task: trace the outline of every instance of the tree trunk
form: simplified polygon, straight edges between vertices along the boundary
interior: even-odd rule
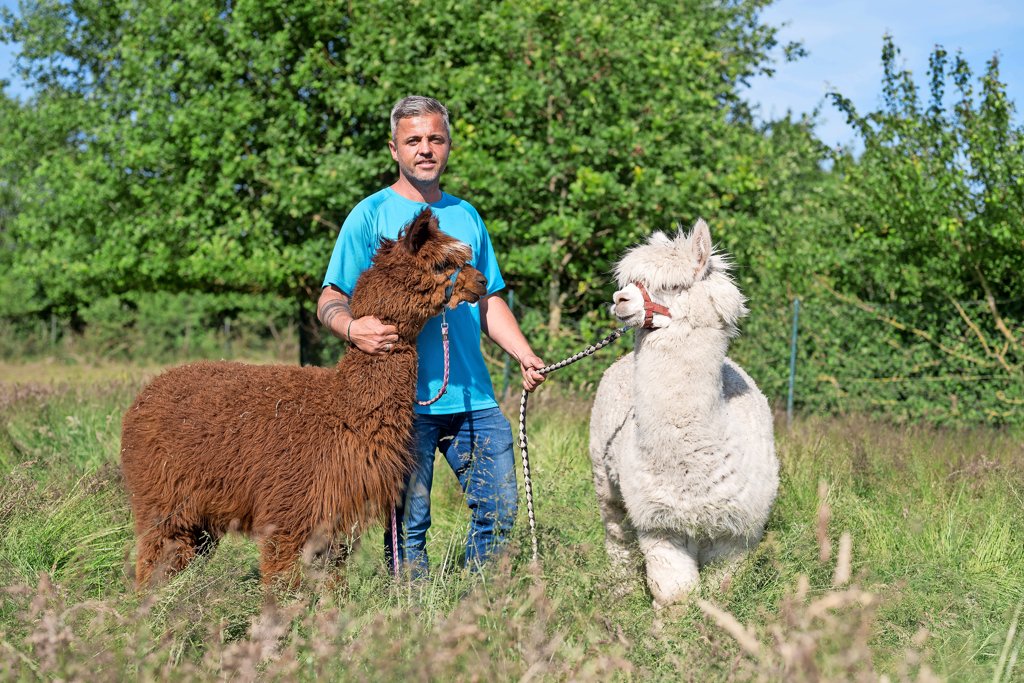
[[[560,264],[554,268],[549,281],[548,304],[549,313],[548,324],[549,335],[554,338],[560,331],[563,309],[568,295],[561,287],[561,276],[572,257],[572,250],[567,248],[567,241],[563,239],[554,242],[551,247],[553,253],[556,257],[561,253]]]
[[[315,304],[306,288],[302,288],[297,300],[298,310],[299,356],[300,365],[305,366],[310,365],[323,366],[324,345],[321,324],[316,314]]]
[[[559,278],[557,274],[554,274],[549,281],[548,304],[549,311],[548,322],[548,332],[551,337],[556,336],[561,326],[562,308],[564,297],[561,291]]]

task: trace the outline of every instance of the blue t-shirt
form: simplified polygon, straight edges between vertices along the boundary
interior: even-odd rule
[[[386,188],[362,200],[344,221],[330,260],[323,286],[334,285],[350,296],[360,275],[368,267],[382,237],[395,239],[402,228],[427,205],[403,197],[390,188]],[[463,303],[446,313],[449,330],[450,356],[450,380],[445,395],[429,406],[415,405],[416,412],[426,414],[450,414],[498,406],[480,346],[481,323],[479,305]],[[487,277],[487,295],[493,294],[505,287],[485,225],[474,207],[464,200],[442,192],[442,198],[429,206],[438,219],[441,230],[471,247],[473,255],[470,264]],[[444,362],[440,315],[427,322],[417,341],[419,360],[416,398],[426,401],[435,396],[443,384]]]

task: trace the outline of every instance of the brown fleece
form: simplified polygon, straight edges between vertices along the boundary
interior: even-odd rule
[[[265,583],[282,574],[293,580],[295,563],[303,552],[323,552],[313,545],[342,536],[354,536],[389,511],[400,495],[403,481],[413,466],[410,444],[417,367],[416,338],[428,319],[441,312],[451,275],[461,266],[448,306],[477,301],[487,292],[483,275],[468,265],[471,248],[441,232],[430,209],[423,209],[395,240],[383,240],[369,269],[359,279],[350,303],[354,316],[374,315],[398,328],[399,340],[387,355],[368,355],[353,346],[333,369],[203,361],[166,370],[143,389],[123,419],[121,462],[135,522],[137,546],[136,579],[138,587],[149,585],[155,571],[161,579],[185,568],[196,555],[212,550],[227,531],[236,530],[258,538],[261,552],[260,572]]]

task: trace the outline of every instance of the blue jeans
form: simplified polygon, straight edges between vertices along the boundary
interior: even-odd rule
[[[436,449],[440,451],[457,477],[471,512],[470,526],[466,546],[466,566],[477,568],[506,542],[517,513],[517,490],[510,424],[496,407],[451,415],[415,415],[413,431],[414,448],[419,464],[407,481],[400,507],[396,508],[399,562],[415,577],[427,576],[429,563],[425,545],[427,531],[431,524],[430,499]],[[391,525],[389,519],[385,525],[385,555],[389,568],[393,567]]]

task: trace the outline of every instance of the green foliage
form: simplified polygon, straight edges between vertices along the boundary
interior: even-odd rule
[[[110,581],[119,579],[123,572],[124,550],[131,537],[130,525],[123,509],[123,495],[116,480],[96,485],[100,491],[86,489],[84,482],[54,500],[44,492],[40,494],[37,507],[21,509],[7,523],[0,541],[0,562],[4,567],[5,580],[9,583],[34,582],[43,571],[57,579],[78,582],[88,594],[99,595],[106,592]],[[20,500],[18,505],[23,505],[28,501]]]
[[[252,291],[304,297],[315,290],[342,217],[357,200],[389,180],[392,165],[384,149],[389,104],[409,92],[429,92],[450,104],[457,148],[445,186],[477,203],[492,229],[509,282],[527,305],[544,312],[547,335],[555,338],[586,317],[589,326],[608,325],[598,310],[610,294],[608,272],[622,250],[650,231],[708,215],[731,227],[733,216],[757,216],[759,190],[786,179],[795,158],[812,170],[815,162],[798,154],[776,164],[775,136],[755,129],[738,94],[742,80],[764,68],[775,30],[757,21],[762,0],[647,4],[639,12],[632,3],[579,4],[422,2],[409,5],[379,2],[324,7],[317,3],[238,3],[216,8],[199,0],[137,4],[45,0],[5,16],[6,35],[22,43],[23,74],[38,90],[20,114],[29,177],[15,186],[18,207],[7,241],[15,244],[10,282],[39,282],[34,310],[76,311],[97,299],[137,291]],[[739,244],[758,222],[748,220],[734,237]],[[810,140],[805,126],[796,136]]]
[[[117,467],[121,414],[137,385],[115,382],[98,387],[46,389],[40,387],[21,396],[9,384],[0,389],[0,429],[0,467],[4,482],[0,489],[0,575],[5,583],[35,582],[42,571],[57,580],[73,582],[90,597],[104,594],[123,573],[125,548],[131,537],[129,517]]]
[[[1019,423],[1024,417],[1024,296],[1018,274],[1024,266],[1024,141],[994,59],[976,84],[966,61],[936,49],[924,102],[888,38],[882,53],[884,107],[863,116],[838,92],[832,98],[863,137],[864,153],[830,152],[813,135],[813,119],[756,122],[741,95],[745,78],[771,71],[771,55],[804,56],[798,45],[777,46],[776,29],[759,18],[766,0],[629,3],[474,2],[242,3],[40,0],[0,14],[0,38],[20,42],[19,75],[35,88],[26,104],[0,97],[0,192],[0,315],[4,354],[48,352],[68,329],[85,353],[163,358],[230,354],[227,319],[258,346],[267,342],[260,319],[299,329],[302,362],[333,363],[342,347],[319,340],[311,305],[339,226],[353,204],[394,177],[386,145],[390,104],[411,92],[435,95],[451,107],[455,148],[444,188],[476,203],[489,226],[524,329],[536,350],[550,363],[563,359],[610,333],[611,268],[625,250],[654,230],[672,231],[704,216],[719,246],[731,254],[752,311],[731,351],[779,405],[786,395],[792,301],[803,301],[795,403],[803,411],[884,413],[899,421]],[[560,372],[559,381],[577,389],[592,387],[617,350]],[[490,363],[503,384],[504,357]]]
[[[883,598],[878,617],[888,627],[872,636],[876,648],[902,648],[922,627],[929,631],[936,670],[966,680],[989,679],[997,648],[989,643],[1002,644],[1013,607],[1024,598],[1011,568],[1024,563],[1024,547],[1005,524],[996,502],[1021,491],[1020,457],[1011,451],[1016,436],[982,428],[972,431],[894,428],[859,419],[828,423],[818,420],[799,423],[779,440],[783,465],[783,480],[778,509],[769,525],[784,524],[778,533],[802,547],[805,559],[815,555],[815,529],[807,524],[790,525],[800,519],[795,509],[807,510],[813,505],[815,481],[827,482],[832,529],[849,529],[854,539],[855,572],[863,572]]]
[[[888,37],[882,53],[884,108],[864,116],[857,113],[851,103],[837,94],[832,97],[863,138],[864,152],[857,158],[848,153],[836,156],[834,172],[843,180],[837,209],[843,226],[829,246],[830,259],[821,269],[816,301],[840,309],[860,334],[826,325],[811,364],[829,367],[822,373],[838,395],[874,401],[908,417],[925,417],[940,422],[987,420],[994,423],[1019,422],[1024,414],[1024,285],[1017,275],[1024,266],[1024,129],[1012,123],[1014,109],[999,78],[998,61],[994,57],[979,80],[980,96],[975,94],[971,70],[960,55],[953,59],[939,46],[930,58],[928,102],[922,102],[910,73],[896,68],[898,50]],[[853,382],[875,379],[868,389],[853,386]],[[903,381],[884,385],[886,377]]]
[[[281,360],[295,358],[294,302],[276,296],[238,293],[178,292],[130,292],[97,298],[80,308],[70,320],[51,312],[50,319],[16,317],[0,318],[0,330],[4,331],[0,345],[0,358],[55,356],[78,358],[131,359],[163,362],[201,358],[269,358]],[[341,353],[336,349],[334,359]]]
[[[97,299],[79,313],[85,325],[81,345],[86,351],[97,352],[104,358],[130,358],[140,346],[148,357],[158,359],[201,357],[232,357],[237,350],[248,351],[283,343],[278,326],[290,324],[293,303],[273,296],[235,295],[217,295],[200,292],[185,292],[178,294],[158,292],[146,295],[134,293]]]
[[[352,105],[363,98],[343,75],[347,17],[343,6],[243,3],[226,8],[195,1],[154,3],[44,2],[28,5],[21,17],[6,16],[9,35],[23,44],[22,60],[38,90],[24,111],[27,144],[40,150],[30,181],[18,185],[18,213],[7,239],[17,242],[16,277],[48,283],[37,295],[44,305],[70,312],[101,297],[136,291],[242,291],[295,295],[316,286],[337,230],[337,219],[383,171],[384,156],[370,155],[366,136],[357,135],[361,117],[384,118],[386,110]],[[377,135],[370,144],[378,152],[384,138]],[[378,156],[376,165],[363,160]]]

